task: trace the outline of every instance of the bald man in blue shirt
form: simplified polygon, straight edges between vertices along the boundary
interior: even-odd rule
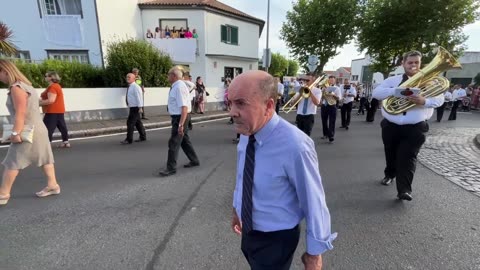
[[[229,88],[230,115],[233,119],[236,131],[242,135],[238,146],[236,184],[234,193],[232,227],[233,231],[242,236],[241,249],[252,269],[259,270],[273,269],[278,270],[290,268],[295,250],[298,244],[300,232],[299,224],[305,217],[306,223],[306,252],[301,257],[306,269],[318,270],[322,268],[322,253],[333,248],[332,242],[336,237],[336,233],[332,234],[330,216],[325,200],[314,142],[303,132],[277,115],[274,110],[277,99],[277,86],[273,77],[264,71],[249,71],[236,77]]]

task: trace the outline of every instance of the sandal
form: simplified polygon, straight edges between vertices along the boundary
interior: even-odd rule
[[[56,195],[60,194],[60,186],[57,185],[57,187],[53,188],[48,187],[48,186],[43,189],[39,192],[36,193],[37,196],[42,198],[43,197],[51,196],[52,195]]]
[[[8,195],[0,195],[0,205],[6,205],[8,202],[10,198],[10,194],[6,194]]]
[[[71,147],[70,143],[66,142],[61,143],[63,144],[58,145],[58,148],[70,148]]]

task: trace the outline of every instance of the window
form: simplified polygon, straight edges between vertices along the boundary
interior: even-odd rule
[[[83,17],[81,2],[81,0],[38,0],[40,9],[44,11],[40,14],[49,15],[79,15]]]
[[[221,25],[221,42],[228,43],[226,44],[238,45],[238,40],[239,42],[238,35],[238,27],[227,25]]]
[[[358,75],[352,75],[352,79],[353,81],[357,81],[358,79]]]
[[[63,61],[72,62],[89,63],[89,60],[88,51],[74,51],[54,50],[47,50],[48,58],[51,59],[59,60]]]

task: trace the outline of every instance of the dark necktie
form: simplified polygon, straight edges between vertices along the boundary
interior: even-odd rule
[[[241,216],[242,224],[243,228],[246,233],[250,232],[253,228],[252,210],[253,204],[253,183],[254,179],[255,157],[255,139],[254,135],[250,135],[248,144],[246,150],[245,162],[244,166],[243,177],[242,205]]]

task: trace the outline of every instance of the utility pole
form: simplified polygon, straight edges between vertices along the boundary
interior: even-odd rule
[[[265,61],[267,62],[266,69],[267,74],[269,69],[270,64],[269,55],[270,57],[269,44],[269,27],[270,9],[270,0],[268,0],[267,15],[267,28],[266,45],[266,54]]]

